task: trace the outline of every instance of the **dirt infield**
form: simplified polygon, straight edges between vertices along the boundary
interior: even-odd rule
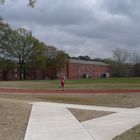
[[[101,93],[140,93],[140,90],[129,90],[131,89],[127,90],[128,89],[124,90],[126,89],[118,90],[34,90],[28,89],[30,90],[26,89],[10,89],[12,88],[8,89],[4,88],[0,88],[0,92],[9,92],[13,93],[11,92],[18,93],[76,93],[74,94],[78,93],[82,94],[80,93],[94,93],[92,94]]]

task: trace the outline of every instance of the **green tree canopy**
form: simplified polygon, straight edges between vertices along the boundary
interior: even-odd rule
[[[56,47],[52,46],[46,46],[45,50],[46,60],[46,64],[47,70],[48,70],[52,69],[58,73],[64,69],[66,65],[66,62],[69,57],[69,55],[63,51],[62,50],[58,50]],[[53,76],[56,77],[56,76],[57,75]]]
[[[3,51],[1,47],[3,46],[3,42],[6,42],[7,40],[7,38],[11,32],[12,31],[10,27],[7,23],[4,23],[2,18],[0,16],[0,52],[4,52]]]
[[[24,79],[24,71],[25,67],[31,67],[36,69],[37,68],[41,68],[45,70],[52,69],[56,71],[56,73],[59,72],[64,69],[66,62],[69,57],[69,55],[63,51],[62,50],[58,50],[56,47],[52,46],[48,46],[44,43],[39,41],[39,40],[32,36],[32,33],[26,29],[20,28],[16,30],[12,30],[9,25],[5,23],[1,20],[0,25],[0,52],[1,62],[2,60],[4,65],[6,61],[3,61],[4,59],[14,63],[19,67],[20,79]]]
[[[3,52],[3,57],[6,57],[4,58],[9,59],[15,61],[19,64],[20,72],[20,79],[21,79],[25,76],[21,76],[23,75],[23,70],[26,63],[31,62],[33,62],[32,61],[34,57],[34,62],[36,59],[36,62],[39,60],[37,59],[41,57],[39,56],[43,54],[42,48],[43,48],[40,44],[40,43],[37,39],[33,37],[31,32],[22,28],[19,29],[10,31],[8,35],[6,34],[5,34],[7,38],[5,39],[7,40],[2,40],[2,46],[1,44],[0,48]],[[37,62],[36,64],[37,65],[38,63]]]

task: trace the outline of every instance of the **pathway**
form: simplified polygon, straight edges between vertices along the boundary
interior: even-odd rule
[[[53,103],[49,103],[39,102],[37,103],[33,103],[33,106],[26,134],[24,140],[110,140],[116,136],[122,133],[138,124],[140,124],[140,108],[128,109],[124,108],[104,107],[95,106],[79,105],[65,104]],[[112,114],[94,119],[83,122],[80,123],[68,110],[67,108],[74,108],[92,110],[106,111],[117,112]]]

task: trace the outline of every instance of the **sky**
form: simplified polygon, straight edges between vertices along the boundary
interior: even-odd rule
[[[140,0],[37,0],[37,3],[35,3],[35,7],[33,8],[27,6],[28,0],[4,0],[6,1],[4,5],[0,5],[0,16],[15,29],[20,28],[24,28],[32,31],[33,35],[41,41],[45,42],[47,45],[51,45],[61,50],[63,50],[73,57],[74,56],[76,57],[82,55],[84,56],[87,55],[92,58],[111,58],[113,54],[112,51],[118,48],[125,49],[132,53],[140,53]]]

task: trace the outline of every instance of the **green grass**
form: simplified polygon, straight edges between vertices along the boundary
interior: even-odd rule
[[[91,83],[140,83],[140,77],[127,77],[125,78],[109,78],[95,79],[83,79],[73,80],[69,80],[69,82],[76,83],[86,83],[84,82]]]
[[[117,78],[99,79],[87,79],[69,80],[65,80],[65,89],[89,89],[93,90],[104,89],[102,90],[109,89],[140,89],[140,77],[135,77],[137,78],[131,77],[133,78]],[[44,90],[48,89],[52,89],[56,90],[59,89],[60,81],[58,80],[52,80],[42,81],[36,80],[38,81],[1,81],[0,84],[0,88],[10,88],[27,89],[33,89],[40,90],[40,89]]]

